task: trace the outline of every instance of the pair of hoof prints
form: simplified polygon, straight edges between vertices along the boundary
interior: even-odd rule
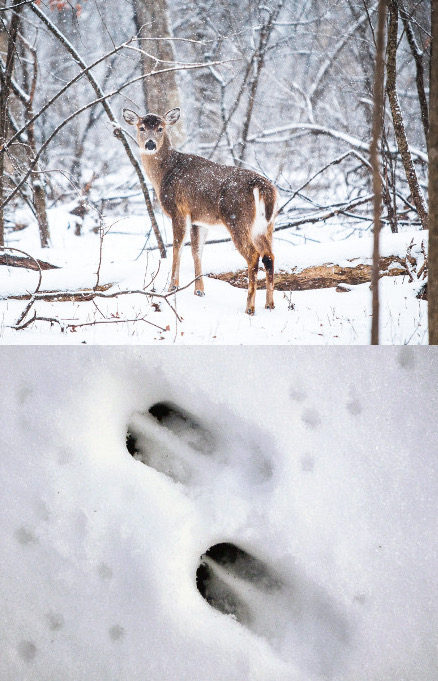
[[[297,566],[287,569],[287,575],[282,574],[262,558],[233,543],[223,541],[212,546],[201,556],[194,580],[198,590],[211,607],[227,616],[231,616],[244,627],[267,640],[281,658],[291,661],[300,661],[306,672],[330,678],[337,672],[350,641],[351,624],[328,594]],[[233,433],[233,441],[238,437],[243,438],[237,449],[237,462],[223,454],[211,429],[191,414],[171,403],[159,402],[150,407],[149,411],[134,414],[128,427],[126,443],[128,451],[134,458],[168,476],[175,482],[191,487],[215,476],[219,466],[236,466],[236,474],[242,474],[255,485],[268,481],[273,476],[273,464],[266,457],[260,444],[245,433],[238,435]]]

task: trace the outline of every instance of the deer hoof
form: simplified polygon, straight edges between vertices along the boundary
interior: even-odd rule
[[[275,306],[273,302],[271,303],[266,303],[265,308],[268,309],[272,310],[275,309]]]
[[[178,287],[174,284],[171,284],[169,287],[168,291],[171,292],[176,291]]]
[[[253,316],[255,313],[255,308],[253,307],[247,307],[246,309],[246,313],[251,316]]]
[[[194,294],[201,297],[205,296],[205,292],[198,289],[199,290],[195,290]]]

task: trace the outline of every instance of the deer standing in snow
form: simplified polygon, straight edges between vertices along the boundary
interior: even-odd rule
[[[181,252],[187,229],[190,224],[192,253],[195,267],[195,295],[204,296],[204,285],[202,277],[201,258],[208,227],[222,225],[228,229],[234,245],[248,263],[248,294],[246,312],[254,315],[258,265],[261,256],[266,272],[266,308],[273,309],[274,273],[274,256],[272,250],[272,239],[277,200],[277,190],[268,180],[254,171],[219,164],[199,156],[180,152],[173,149],[166,129],[180,119],[180,108],[173,108],[163,116],[150,113],[142,117],[128,109],[123,109],[123,117],[128,124],[136,126],[138,143],[144,169],[152,184],[164,211],[172,219],[173,237],[173,259],[171,281],[171,289],[178,287]]]

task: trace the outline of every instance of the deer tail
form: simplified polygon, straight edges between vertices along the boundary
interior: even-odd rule
[[[269,182],[260,181],[253,187],[253,191],[255,206],[255,216],[252,228],[252,240],[258,251],[263,255],[266,251],[271,250],[272,228],[272,223],[275,216],[277,200],[277,193],[274,187]]]

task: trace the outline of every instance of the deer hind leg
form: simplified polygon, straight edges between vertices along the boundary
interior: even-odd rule
[[[238,223],[229,223],[228,226],[232,240],[236,248],[245,259],[248,266],[248,295],[247,300],[246,313],[253,316],[255,312],[255,298],[257,286],[257,281],[258,267],[260,254],[258,250],[252,242],[249,236],[249,228],[245,228],[243,224],[239,227]]]
[[[253,316],[255,312],[255,298],[257,286],[257,279],[259,259],[259,254],[255,248],[251,250],[251,254],[248,254],[246,258],[248,265],[248,295],[247,300],[246,313]]]
[[[273,294],[274,294],[274,257],[269,236],[272,231],[272,227],[268,225],[268,231],[266,235],[261,235],[255,239],[255,245],[262,259],[262,262],[265,268],[266,274],[266,302],[265,307],[268,309],[275,309]]]
[[[257,286],[257,279],[259,260],[259,253],[249,239],[244,239],[238,238],[235,231],[232,235],[233,241],[237,249],[245,259],[248,265],[248,292],[246,309],[246,313],[253,316],[255,312],[255,298]]]
[[[194,294],[200,296],[205,296],[204,285],[202,274],[202,267],[201,263],[203,248],[206,240],[207,230],[203,227],[196,225],[191,225],[191,242],[192,254],[194,263],[195,275],[196,280]]]
[[[186,233],[187,227],[187,218],[182,215],[177,215],[172,218],[173,240],[173,256],[171,282],[168,290],[173,290],[179,287],[179,276],[181,255],[181,251]]]

